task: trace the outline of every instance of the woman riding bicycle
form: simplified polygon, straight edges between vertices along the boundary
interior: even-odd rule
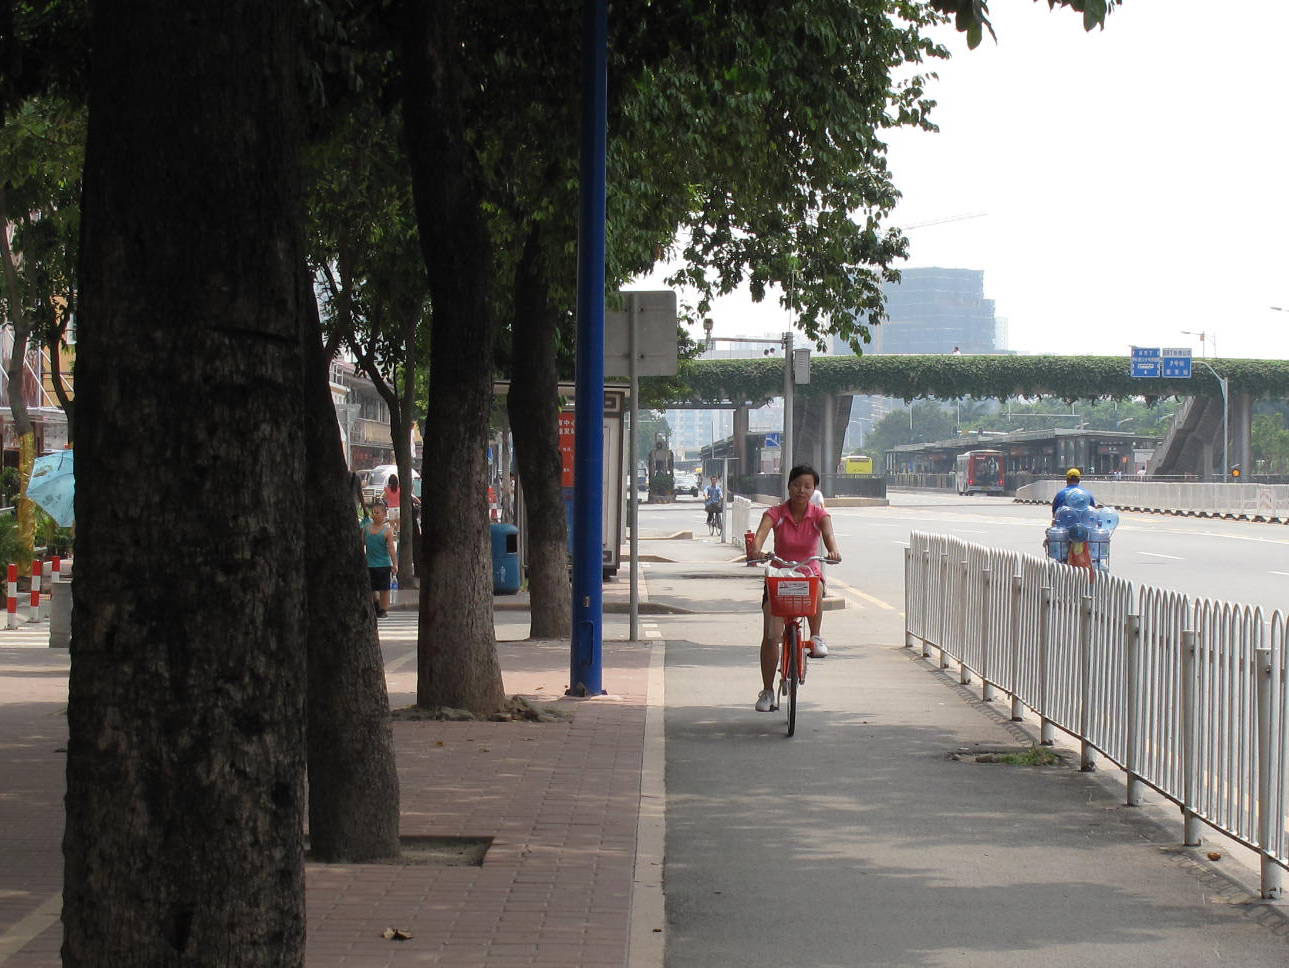
[[[754,539],[752,551],[754,556],[758,556],[771,531],[775,532],[774,556],[787,561],[802,561],[815,555],[822,536],[830,562],[840,563],[841,556],[836,544],[830,515],[825,508],[811,503],[811,497],[818,485],[819,474],[809,465],[797,465],[789,472],[788,501],[770,508],[763,514]],[[774,710],[773,679],[779,663],[779,648],[784,629],[784,619],[772,616],[767,595],[762,592],[763,630],[760,653],[763,686],[755,706],[756,711],[767,712]],[[818,562],[807,562],[800,568],[822,578],[822,571]],[[821,658],[826,654],[821,644],[816,642],[811,654]]]

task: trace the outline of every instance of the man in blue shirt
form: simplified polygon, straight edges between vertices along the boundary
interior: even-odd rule
[[[719,513],[723,507],[723,491],[719,484],[719,478],[714,475],[710,478],[711,482],[704,492],[704,501],[708,525],[711,526],[715,514]]]
[[[1078,468],[1069,468],[1066,475],[1066,487],[1060,490],[1052,500],[1052,513],[1054,518],[1059,508],[1065,505],[1068,493],[1072,490],[1081,487],[1081,473]],[[1089,506],[1098,506],[1090,491],[1083,487],[1089,497]]]

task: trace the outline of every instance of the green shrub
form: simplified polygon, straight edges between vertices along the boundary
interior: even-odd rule
[[[18,525],[16,514],[12,513],[0,514],[0,569],[4,569],[9,563],[17,563],[23,552],[19,538]]]

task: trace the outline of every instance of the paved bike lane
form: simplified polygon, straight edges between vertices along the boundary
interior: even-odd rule
[[[900,601],[887,608],[853,595],[825,619],[831,657],[810,664],[794,739],[786,739],[782,714],[758,714],[751,709],[759,686],[755,641],[758,630],[756,576],[728,563],[729,549],[705,550],[697,540],[687,552],[679,543],[654,549],[688,561],[650,566],[650,598],[701,609],[703,599],[716,606],[705,614],[657,617],[666,644],[667,867],[667,968],[757,964],[813,966],[1000,966],[1283,965],[1289,962],[1289,927],[1284,908],[1257,901],[1255,874],[1178,845],[1179,824],[1161,825],[1150,811],[1124,807],[1115,784],[1077,772],[1077,758],[1055,767],[1018,767],[952,758],[969,750],[1028,746],[1031,734],[1004,719],[1005,705],[980,702],[979,692],[904,649]],[[695,558],[712,574],[699,581]]]

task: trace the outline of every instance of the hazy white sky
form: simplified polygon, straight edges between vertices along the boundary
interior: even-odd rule
[[[1289,65],[1282,51],[1289,32],[1289,2],[1274,0],[1130,0],[1111,14],[1105,31],[1083,32],[1079,15],[1030,0],[999,0],[990,5],[998,39],[969,52],[962,37],[949,30],[944,37],[955,56],[938,67],[936,133],[891,132],[891,163],[902,197],[893,224],[909,226],[962,214],[987,213],[982,217],[910,230],[910,267],[939,266],[983,269],[986,293],[1008,324],[1009,348],[1028,353],[1127,354],[1129,344],[1201,347],[1200,339],[1183,330],[1206,331],[1208,355],[1289,359],[1289,314],[1267,308],[1289,305]],[[718,303],[714,317],[717,336],[780,334],[789,320],[776,301],[757,305],[737,294]]]

